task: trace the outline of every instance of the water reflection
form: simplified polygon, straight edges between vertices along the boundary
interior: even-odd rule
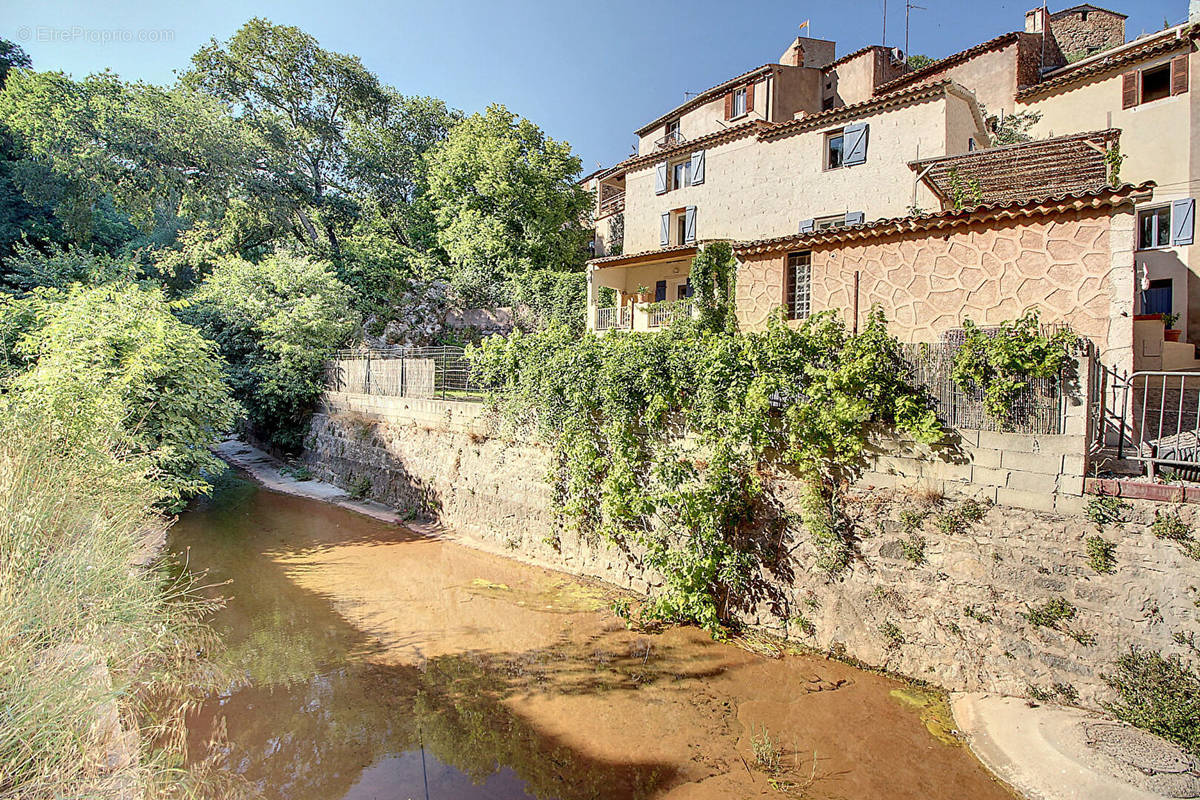
[[[221,658],[242,681],[227,693],[204,704],[189,725],[194,753],[212,737],[221,738],[225,767],[241,775],[262,797],[308,799],[385,797],[476,798],[645,798],[672,772],[666,765],[650,763],[604,763],[542,736],[510,711],[503,701],[531,675],[526,658],[494,660],[479,653],[437,656],[417,665],[373,663],[382,648],[340,615],[328,599],[298,587],[276,557],[381,536],[379,526],[361,526],[344,512],[256,490],[244,481],[229,479],[212,500],[183,516],[173,532],[174,547],[188,549],[192,566],[208,569],[214,581],[232,581],[221,589],[231,600],[215,621],[228,648]],[[399,542],[412,535],[397,529],[385,533]]]

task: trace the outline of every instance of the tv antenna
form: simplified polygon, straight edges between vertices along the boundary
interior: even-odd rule
[[[927,10],[926,8],[912,3],[911,0],[906,0],[905,7],[905,32],[904,61],[907,68],[909,56],[909,27],[910,13],[912,9],[923,10]]]

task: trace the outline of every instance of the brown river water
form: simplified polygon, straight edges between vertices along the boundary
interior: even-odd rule
[[[212,499],[182,515],[172,532],[172,547],[215,582],[229,603],[213,620],[228,648],[220,656],[235,677],[228,691],[208,700],[189,722],[192,753],[215,739],[223,756],[220,769],[234,772],[262,797],[298,800],[678,798],[794,797],[859,799],[1012,798],[966,750],[941,732],[950,724],[938,699],[895,680],[807,654],[770,658],[685,627],[650,633],[629,630],[610,610],[614,592],[605,587],[414,533],[318,502],[277,494],[236,479],[227,481]],[[765,731],[781,764],[770,774],[756,763],[752,739]]]

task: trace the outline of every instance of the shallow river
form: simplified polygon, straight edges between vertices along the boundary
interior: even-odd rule
[[[612,597],[606,588],[413,533],[324,504],[269,492],[234,479],[204,505],[183,514],[173,531],[173,546],[217,582],[229,602],[214,620],[228,648],[221,656],[239,679],[227,693],[211,698],[190,721],[192,750],[215,738],[225,755],[222,768],[236,772],[264,797],[322,800],[350,799],[673,798],[811,797],[820,798],[1011,798],[963,748],[938,737],[939,704],[898,682],[820,658],[798,655],[772,659],[680,627],[653,634],[628,630],[609,610]],[[771,775],[755,762],[753,740],[765,732],[780,763]]]

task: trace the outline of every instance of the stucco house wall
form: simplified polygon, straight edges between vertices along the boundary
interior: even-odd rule
[[[1132,365],[1133,263],[1133,208],[1128,205],[1115,209],[1091,209],[1042,217],[977,223],[955,227],[944,233],[923,231],[855,241],[794,248],[811,251],[811,312],[833,310],[850,326],[853,322],[855,272],[859,278],[859,311],[861,320],[875,303],[882,307],[893,333],[904,342],[933,342],[968,317],[980,325],[995,325],[1017,317],[1029,309],[1037,309],[1045,323],[1064,322],[1099,345],[1105,362],[1127,368]],[[771,313],[784,302],[785,250],[768,253],[740,255],[736,299],[739,324],[746,330],[763,329]]]
[[[914,186],[917,205],[930,210],[938,205],[926,185],[917,183],[907,163],[914,159],[967,151],[968,133],[980,134],[968,100],[946,92],[938,97],[850,119],[769,141],[749,136],[706,149],[706,182],[656,195],[654,163],[646,163],[627,172],[624,252],[633,253],[660,248],[660,214],[695,205],[698,240],[743,240],[795,233],[801,220],[862,210],[867,220],[903,215],[914,202]],[[824,168],[825,135],[857,120],[870,124],[866,164],[830,170]]]
[[[1036,94],[1018,101],[1017,111],[1034,111],[1042,116],[1030,131],[1033,136],[1041,138],[1113,127],[1121,130],[1121,151],[1125,158],[1120,170],[1120,180],[1137,183],[1152,179],[1158,184],[1151,207],[1170,204],[1175,200],[1197,195],[1193,176],[1200,154],[1200,106],[1192,100],[1200,79],[1200,52],[1194,52],[1189,38],[1180,40],[1178,49]],[[1147,270],[1151,279],[1168,278],[1174,280],[1173,305],[1187,341],[1200,343],[1200,247],[1194,244],[1139,251],[1136,255],[1139,271]],[[1175,56],[1188,51],[1189,91],[1123,110],[1122,105],[1122,76],[1128,70],[1152,68],[1169,63]]]

